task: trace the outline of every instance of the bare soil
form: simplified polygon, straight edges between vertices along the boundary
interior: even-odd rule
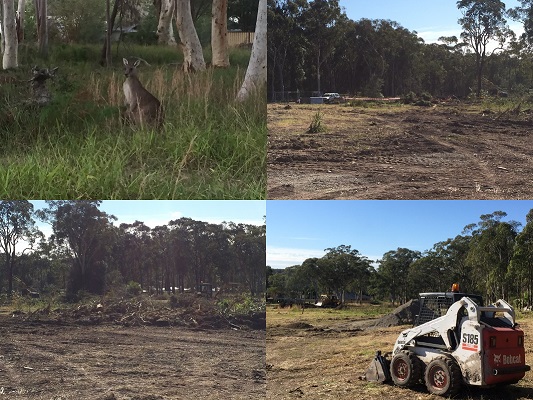
[[[457,102],[444,102],[433,107],[395,105],[367,108],[342,105],[305,105],[291,104],[290,108],[279,104],[268,104],[268,199],[521,199],[533,197],[533,116],[531,110],[496,108],[484,110],[482,106]],[[319,133],[306,133],[318,110],[326,131]]]
[[[207,328],[205,324],[195,328],[171,326],[126,326],[122,324],[104,323],[83,325],[62,321],[59,326],[57,320],[26,320],[8,315],[0,315],[0,397],[8,399],[43,399],[52,400],[80,399],[117,400],[202,399],[265,399],[266,385],[265,360],[265,329]]]
[[[408,326],[399,326],[387,328],[376,327],[376,320],[367,320],[317,321],[307,312],[300,314],[296,313],[289,319],[278,319],[277,310],[267,310],[267,400],[298,399],[314,400],[319,399],[343,399],[426,400],[440,398],[429,394],[424,384],[411,389],[403,389],[392,385],[369,382],[360,379],[377,350],[385,352],[391,351],[398,334]],[[506,399],[521,400],[533,398],[533,372],[529,371],[518,384],[488,389],[465,387],[455,399],[496,400]],[[531,365],[533,361],[533,337],[529,333],[533,327],[533,319],[518,320],[525,332],[526,362]]]

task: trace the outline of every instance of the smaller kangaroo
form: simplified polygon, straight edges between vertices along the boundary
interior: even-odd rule
[[[126,79],[123,85],[123,89],[127,106],[128,107],[124,115],[127,119],[136,124],[142,126],[146,124],[155,124],[157,128],[161,128],[163,121],[163,109],[159,100],[143,87],[137,76],[137,68],[141,60],[139,59],[132,64],[125,58],[123,58]]]

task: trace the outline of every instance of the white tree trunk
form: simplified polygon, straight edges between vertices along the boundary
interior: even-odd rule
[[[47,4],[48,0],[34,0],[36,13],[37,31],[39,50],[40,54],[46,57],[48,54],[48,29]]]
[[[157,30],[158,42],[160,44],[175,46],[177,45],[174,37],[174,33],[172,23],[172,19],[174,15],[175,4],[174,0],[162,0],[158,26]]]
[[[188,72],[191,71],[200,71],[206,69],[202,48],[192,19],[190,0],[177,0],[176,7],[176,23],[184,54],[184,70]]]
[[[5,47],[3,57],[3,69],[15,68],[18,67],[18,45],[15,14],[14,0],[3,0],[3,27],[5,39]]]
[[[243,101],[247,99],[251,93],[266,84],[267,80],[267,0],[259,0],[258,13],[257,17],[255,34],[251,56],[243,84],[237,96],[237,101]]]
[[[228,38],[227,29],[227,14],[228,0],[213,0],[212,7],[212,25],[211,36],[212,58],[212,65],[215,67],[222,67],[224,68],[229,67]]]
[[[3,21],[3,1],[1,1],[0,4],[0,37],[1,35],[0,42],[0,54],[4,54],[5,44],[4,26]]]
[[[20,44],[23,40],[24,36],[24,30],[25,8],[25,0],[18,0],[17,13],[16,17],[17,19],[17,33],[18,41]]]

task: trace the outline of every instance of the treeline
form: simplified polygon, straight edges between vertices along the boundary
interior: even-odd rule
[[[49,40],[54,43],[73,44],[102,43],[104,36],[104,27],[106,19],[106,1],[96,0],[47,0],[47,6],[49,18]],[[150,44],[158,43],[157,31],[160,11],[162,6],[162,0],[111,0],[110,5],[111,11],[117,6],[116,30],[122,29],[126,31],[126,39],[127,43]],[[254,32],[257,15],[257,1],[243,0],[228,0],[228,29],[232,29]],[[196,27],[199,38],[203,45],[208,45],[210,41],[212,9],[212,0],[191,0],[191,14]],[[33,2],[26,2],[25,10],[26,14],[24,36],[24,41],[30,43],[37,41],[37,21],[35,9]],[[128,33],[127,28],[135,27],[134,31]],[[173,33],[177,41],[177,30]]]
[[[504,3],[498,0],[481,1],[465,0],[455,2],[464,17],[458,22],[463,30],[461,37],[441,37],[439,43],[428,44],[413,31],[406,29],[395,21],[362,19],[357,21],[350,20],[341,9],[337,0],[269,0],[268,24],[269,28],[268,59],[269,101],[285,100],[285,91],[316,92],[334,92],[375,97],[403,96],[410,93],[465,97],[481,89],[493,92],[504,91],[524,94],[533,86],[533,60],[531,49],[533,34],[533,1],[521,0],[522,6],[507,10]],[[523,22],[526,32],[520,39],[508,28],[507,21],[512,18]]]
[[[514,301],[521,306],[532,306],[533,299],[533,209],[526,216],[526,224],[521,231],[517,221],[503,221],[507,214],[499,211],[481,216],[479,222],[467,225],[461,235],[435,244],[431,249],[423,252],[400,248],[386,252],[380,260],[373,262],[349,246],[344,245],[326,250],[326,255],[321,258],[309,258],[300,265],[293,266],[276,273],[267,266],[267,294],[271,297],[314,298],[322,293],[334,293],[340,296],[347,293],[359,300],[367,298],[401,304],[411,298],[416,298],[418,293],[450,290],[452,283],[459,283],[462,291],[482,294],[488,302],[501,298]]]
[[[100,201],[48,201],[48,208],[36,211],[29,201],[1,201],[0,206],[0,292],[9,295],[15,292],[55,292],[65,290],[70,298],[76,299],[79,293],[103,294],[112,291],[120,292],[128,284],[133,287],[139,285],[150,293],[175,292],[198,289],[201,283],[207,282],[216,287],[231,288],[235,286],[254,295],[265,292],[265,226],[231,223],[215,224],[183,218],[170,221],[165,225],[150,228],[141,221],[116,226],[112,223],[116,218],[99,209]],[[46,238],[36,227],[36,219],[48,222],[53,230],[53,234]]]

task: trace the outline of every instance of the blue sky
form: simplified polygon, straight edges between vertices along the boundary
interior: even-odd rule
[[[340,4],[345,10],[348,17],[353,20],[358,20],[362,18],[375,19],[389,19],[397,22],[405,28],[411,31],[415,31],[428,43],[436,42],[438,37],[455,35],[459,37],[461,30],[457,20],[463,16],[456,6],[456,0],[370,0],[339,0]],[[518,36],[523,32],[521,24],[511,21],[507,21]],[[519,0],[505,0],[506,7],[511,8],[519,5]]]
[[[477,223],[481,214],[489,214],[495,211],[505,211],[508,215],[504,220],[516,220],[524,225],[526,215],[533,207],[533,201],[477,201],[473,200],[459,201],[382,201],[378,200],[370,201],[357,200],[351,201],[336,200],[322,201],[276,201],[268,200],[267,205],[267,264],[274,268],[282,268],[302,263],[306,258],[323,256],[326,248],[342,245],[350,245],[371,260],[378,260],[385,252],[402,247],[422,251],[429,250],[436,243],[461,234],[465,226],[471,223]]]
[[[99,209],[117,217],[116,225],[123,223],[131,223],[138,219],[151,228],[168,223],[171,220],[185,217],[200,221],[212,223],[231,222],[258,225],[263,225],[263,217],[266,213],[265,201],[225,200],[179,200],[175,201],[165,200],[106,200],[100,205]],[[43,201],[31,201],[36,209],[46,208],[47,204]],[[51,233],[51,229],[46,225],[39,223],[39,227],[46,234]]]

